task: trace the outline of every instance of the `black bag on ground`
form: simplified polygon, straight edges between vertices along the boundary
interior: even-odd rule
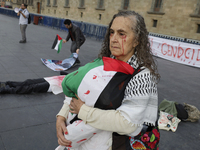
[[[28,24],[31,24],[31,15],[29,13],[28,20]]]
[[[177,112],[177,116],[179,119],[184,120],[188,118],[188,114],[183,105],[181,104],[175,104]]]

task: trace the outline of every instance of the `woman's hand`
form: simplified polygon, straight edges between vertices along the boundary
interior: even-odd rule
[[[72,142],[66,139],[65,140],[64,134],[68,134],[68,132],[66,128],[65,119],[64,117],[60,116],[57,117],[56,126],[57,136],[58,140],[58,144],[63,146],[70,147],[71,147]]]
[[[78,114],[81,107],[84,103],[77,95],[75,96],[79,99],[73,98],[72,99],[69,106],[70,108],[70,112],[74,114]]]

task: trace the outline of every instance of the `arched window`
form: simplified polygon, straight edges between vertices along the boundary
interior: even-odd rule
[[[129,0],[124,0],[123,5],[123,9],[126,10],[128,9],[129,5]]]
[[[47,0],[47,5],[50,5],[50,0]]]
[[[200,33],[200,24],[197,24],[197,33]]]
[[[65,0],[65,6],[68,7],[69,5],[69,0]]]
[[[104,0],[99,0],[98,4],[98,8],[103,8],[104,6]]]
[[[200,4],[199,7],[198,15],[200,15]]]
[[[155,2],[154,11],[159,12],[161,8],[162,0],[155,0]]]
[[[84,0],[80,0],[80,7],[84,7],[85,3],[84,5]]]
[[[56,6],[57,6],[57,0],[54,0],[54,1],[53,5]]]
[[[30,5],[33,5],[33,0],[30,0]]]

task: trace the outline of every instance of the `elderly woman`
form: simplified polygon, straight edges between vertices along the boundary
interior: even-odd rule
[[[56,124],[58,141],[60,145],[70,146],[72,142],[64,138],[63,133],[68,133],[65,123],[67,118],[66,114],[70,112],[74,114],[78,114],[78,118],[82,120],[86,124],[101,130],[113,132],[112,147],[113,150],[138,149],[158,149],[159,135],[156,127],[158,99],[157,94],[157,86],[156,84],[159,79],[159,75],[157,72],[157,68],[152,56],[148,35],[143,17],[133,11],[128,11],[124,12],[120,12],[114,16],[109,25],[99,58],[108,57],[128,63],[135,70],[140,70],[137,74],[130,79],[126,86],[121,104],[121,105],[113,110],[105,110],[88,106],[79,98],[72,98],[70,105],[65,103],[57,116],[57,120]],[[147,133],[151,132],[151,134]]]

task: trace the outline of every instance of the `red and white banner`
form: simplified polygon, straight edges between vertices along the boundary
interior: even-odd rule
[[[198,45],[190,44],[176,41],[170,40],[165,39],[151,36],[149,36],[149,38],[151,46],[152,51],[154,55],[165,59],[179,63],[196,67],[199,67],[200,69],[200,46]]]

